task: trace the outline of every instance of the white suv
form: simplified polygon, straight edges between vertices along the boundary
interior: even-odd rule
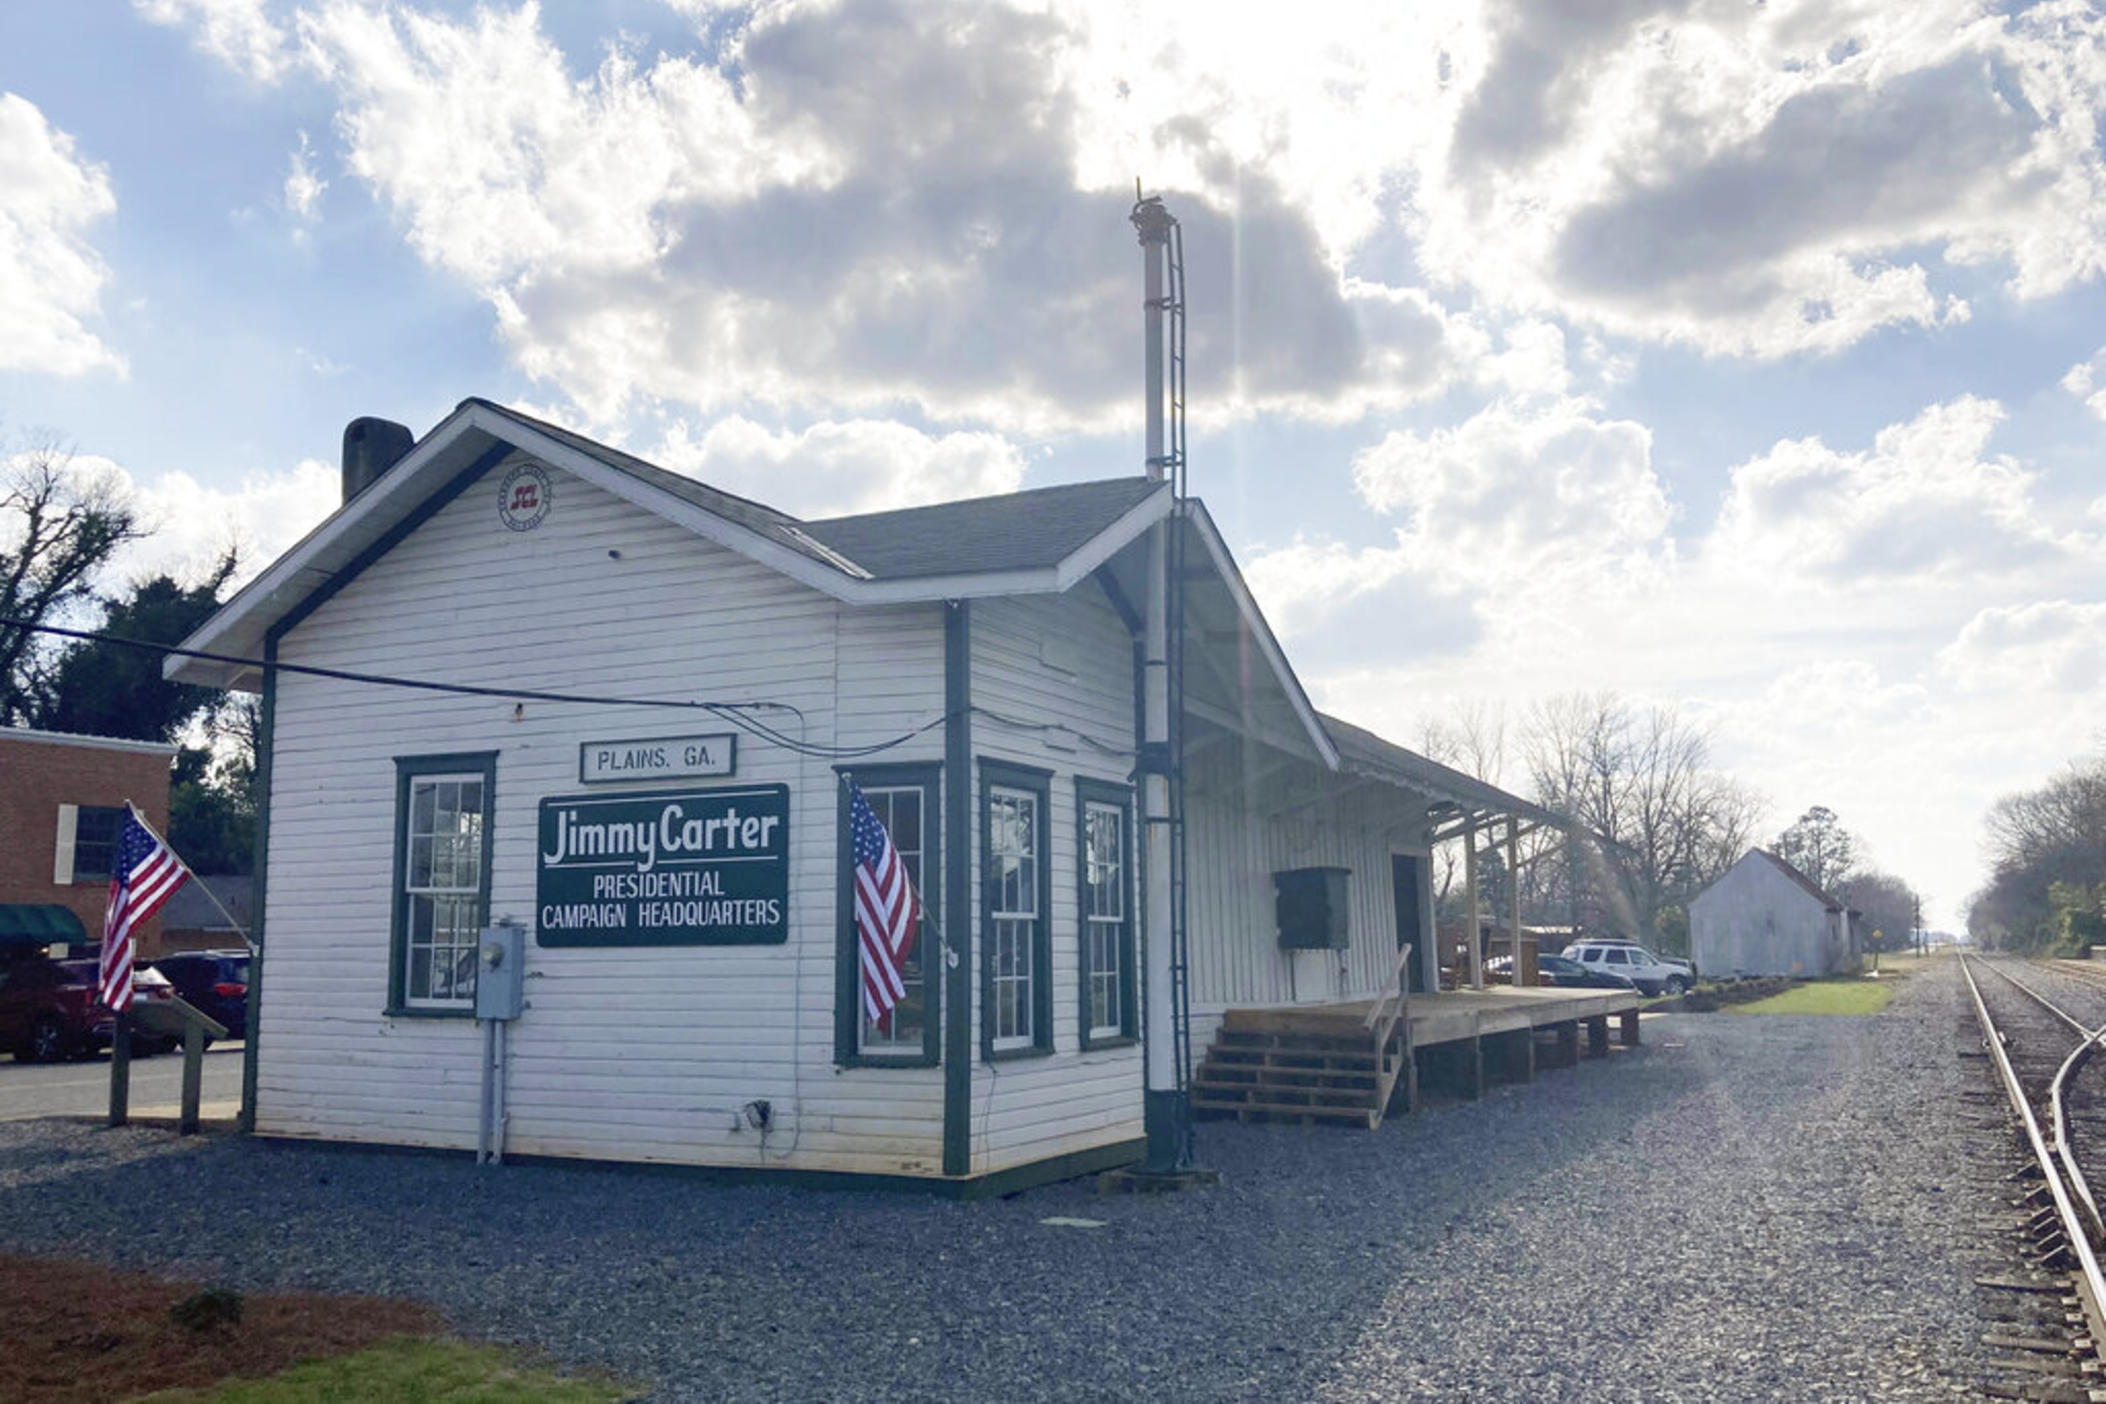
[[[1565,957],[1579,961],[1588,969],[1626,977],[1645,994],[1681,995],[1695,984],[1694,968],[1686,962],[1659,957],[1633,943],[1621,941],[1588,941],[1570,945],[1562,952]]]

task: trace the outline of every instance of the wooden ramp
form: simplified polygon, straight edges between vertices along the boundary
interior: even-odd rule
[[[1555,1050],[1545,1055],[1557,1064],[1577,1061],[1582,1027],[1590,1055],[1607,1052],[1609,1018],[1618,1019],[1623,1043],[1637,1043],[1637,996],[1632,992],[1533,987],[1414,994],[1397,1009],[1395,1000],[1224,1011],[1221,1028],[1194,1077],[1191,1102],[1197,1116],[1375,1127],[1391,1111],[1409,1111],[1417,1102],[1421,1075],[1437,1076],[1465,1096],[1481,1095],[1488,1071],[1516,1081],[1534,1076],[1538,1033],[1555,1034]]]

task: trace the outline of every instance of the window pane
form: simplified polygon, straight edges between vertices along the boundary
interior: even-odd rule
[[[408,784],[408,812],[402,816],[406,845],[404,883],[404,998],[411,1003],[460,1005],[472,1000],[477,967],[478,936],[485,917],[480,892],[485,786],[479,776],[412,776]]]

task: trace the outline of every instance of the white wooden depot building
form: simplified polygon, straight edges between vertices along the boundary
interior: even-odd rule
[[[188,640],[173,677],[263,694],[267,808],[250,1100],[254,1129],[268,1135],[467,1149],[482,1133],[484,1041],[473,1006],[479,932],[501,922],[524,929],[524,1008],[505,1028],[501,1141],[504,1152],[1004,1187],[1135,1160],[1144,1129],[1143,953],[1135,788],[1147,543],[1156,524],[1183,536],[1183,726],[1191,1048],[1202,1057],[1227,1011],[1334,1005],[1375,996],[1411,942],[1422,984],[1434,959],[1426,854],[1441,817],[1542,819],[1518,800],[1315,712],[1201,503],[1139,476],[863,516],[804,522],[488,402],[471,399],[421,438],[375,420],[346,431],[346,501]],[[883,1029],[861,1015],[845,864],[846,771],[866,790],[903,853],[928,910],[903,1007]],[[1320,941],[1283,947],[1281,894],[1292,889],[1333,905]],[[383,686],[380,677],[487,692]]]

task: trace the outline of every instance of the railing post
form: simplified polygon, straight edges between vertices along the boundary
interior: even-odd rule
[[[183,1040],[183,1061],[179,1134],[194,1134],[199,1130],[204,1032],[201,1021],[195,1018],[185,1020]]]
[[[114,1128],[128,1124],[128,1103],[131,1050],[130,1016],[124,1012],[116,1012],[113,1017],[111,1052],[111,1081],[109,1097],[107,1125]]]

